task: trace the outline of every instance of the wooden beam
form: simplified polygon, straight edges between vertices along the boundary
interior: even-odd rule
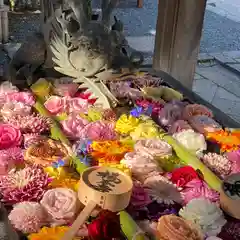
[[[167,72],[182,83],[187,88],[191,89],[193,81],[199,48],[202,31],[205,10],[206,4],[206,0],[199,0],[195,1],[187,0],[159,0],[155,45],[153,64],[154,70],[161,70]]]
[[[142,8],[143,6],[143,0],[137,0],[137,6],[138,8]]]

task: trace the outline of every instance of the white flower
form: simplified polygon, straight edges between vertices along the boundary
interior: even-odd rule
[[[169,181],[164,177],[160,175],[156,176],[150,177],[144,182],[144,187],[151,198],[159,203],[170,204],[174,204],[175,202],[180,203],[182,202],[182,198],[180,193],[177,189],[176,186]]]
[[[206,199],[200,198],[198,199],[194,199],[190,201],[187,205],[180,210],[179,215],[185,219],[193,222],[198,225],[201,229],[203,233],[204,233],[208,236],[216,236],[221,230],[223,226],[227,222],[224,218],[223,213],[219,207],[214,203],[213,203]]]
[[[173,134],[173,138],[174,138],[186,148],[191,151],[197,153],[201,152],[207,149],[207,145],[205,139],[205,138],[202,134],[194,132],[194,131],[190,129],[191,130],[184,130],[180,132]]]

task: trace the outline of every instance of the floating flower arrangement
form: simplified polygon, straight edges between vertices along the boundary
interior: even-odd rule
[[[97,207],[76,233],[73,239],[104,239],[108,240],[119,239],[199,240],[210,239],[240,239],[239,227],[240,215],[234,214],[228,204],[231,199],[236,205],[240,203],[240,132],[224,128],[214,117],[214,113],[206,107],[200,104],[187,102],[182,94],[167,86],[163,81],[148,74],[142,74],[119,78],[106,85],[119,101],[129,102],[128,110],[120,114],[116,109],[101,107],[99,99],[94,98],[87,92],[82,91],[77,84],[60,81],[50,84],[42,80],[33,85],[32,91],[22,92],[12,87],[0,92],[0,96],[4,103],[1,107],[0,138],[0,191],[1,209],[8,208],[6,224],[12,233],[21,232],[30,240],[61,240],[73,226],[78,214],[82,212],[84,203],[79,200],[82,188],[80,176],[89,166],[104,166],[119,170],[132,179],[133,185],[130,199],[125,210],[118,213]],[[48,85],[48,95],[43,90],[42,83]],[[43,104],[35,100],[34,94],[42,98]],[[209,145],[216,147],[214,151],[209,151]],[[112,185],[117,181],[111,176]],[[109,177],[107,174],[97,176]]]

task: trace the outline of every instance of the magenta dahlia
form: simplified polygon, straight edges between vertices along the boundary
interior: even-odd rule
[[[39,201],[47,189],[49,182],[50,184],[51,178],[44,171],[41,167],[37,166],[29,166],[17,171],[15,170],[10,171],[7,175],[0,178],[0,190],[2,197],[2,201],[6,204],[10,205],[21,202],[26,201]]]

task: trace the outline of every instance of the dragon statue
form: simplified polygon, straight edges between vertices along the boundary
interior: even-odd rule
[[[93,21],[89,15],[89,3],[85,0],[69,0],[65,2],[58,0],[53,1],[43,0],[43,35],[40,36],[36,34],[37,44],[32,40],[32,45],[27,40],[16,53],[9,65],[11,80],[16,85],[21,85],[22,79],[17,80],[17,74],[24,75],[32,84],[31,75],[40,67],[44,66],[54,67],[55,70],[65,75],[72,77],[74,82],[81,83],[81,87],[89,90],[94,97],[100,98],[105,106],[110,104],[114,105],[118,102],[105,85],[105,80],[109,78],[115,73],[122,73],[122,69],[128,69],[130,72],[140,66],[143,61],[143,57],[141,53],[133,51],[129,46],[123,34],[123,24],[114,16],[115,23],[111,26],[111,16],[114,9],[117,4],[118,0],[102,0],[101,4],[102,14],[101,21]],[[26,53],[31,50],[31,54]]]

